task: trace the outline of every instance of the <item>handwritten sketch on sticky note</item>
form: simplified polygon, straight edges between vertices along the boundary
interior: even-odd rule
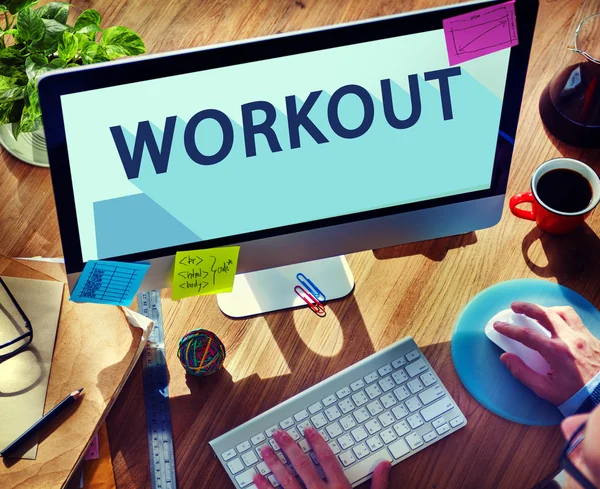
[[[514,4],[514,0],[506,3],[478,10],[465,14],[447,19],[443,21],[444,32],[450,65],[454,65],[507,48],[517,45],[518,41]]]
[[[122,305],[126,306],[130,305],[150,265],[143,263],[129,263],[89,260],[86,265],[71,295],[71,301],[78,302],[86,302],[103,304]]]
[[[212,294],[228,292],[232,290],[237,267],[240,246],[228,247],[180,252],[176,252],[172,289],[172,298],[176,300],[191,296]]]

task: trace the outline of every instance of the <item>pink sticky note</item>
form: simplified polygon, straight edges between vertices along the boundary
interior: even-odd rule
[[[98,435],[96,434],[93,439],[84,457],[84,460],[95,460],[99,458],[99,446]]]
[[[494,6],[481,9],[465,14],[443,20],[443,24],[449,61],[451,66],[517,45],[518,39],[514,6],[514,0]]]

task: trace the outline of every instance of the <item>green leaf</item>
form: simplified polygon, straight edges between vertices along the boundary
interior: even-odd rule
[[[98,33],[102,33],[103,29],[98,26],[94,24],[90,24],[88,25],[83,27],[76,31],[77,33],[78,34],[85,35],[88,40],[96,42],[95,41],[97,32]]]
[[[115,59],[124,56],[131,56],[141,54],[146,51],[145,46],[139,34],[126,27],[120,26],[113,26],[105,30],[99,43],[106,49],[109,59]]]
[[[80,32],[75,32],[75,37],[77,40],[78,46],[78,50],[80,51],[84,49],[86,45],[92,42],[87,35],[79,33]]]
[[[36,55],[31,55],[26,61],[25,66],[25,70],[28,78],[30,82],[36,81],[38,77],[44,73],[52,70],[52,68],[48,66],[48,61],[44,56]]]
[[[65,2],[52,2],[48,4],[41,7],[36,10],[39,16],[43,19],[53,19],[62,24],[66,24],[69,12],[70,4]]]
[[[70,30],[70,27],[52,19],[42,19],[46,29],[44,37],[32,47],[48,55],[54,54],[58,49],[58,45],[64,32]]]
[[[82,28],[89,25],[93,25],[100,26],[101,21],[101,17],[97,10],[89,9],[82,12],[76,20],[74,26],[74,30],[78,31]]]
[[[87,44],[81,52],[81,57],[83,64],[91,64],[109,60],[107,53],[103,46],[91,42]]]
[[[43,20],[39,17],[35,11],[28,7],[19,12],[16,25],[18,31],[18,38],[21,42],[32,41],[40,41],[44,36],[46,28]]]
[[[58,55],[61,60],[67,62],[75,57],[77,53],[78,49],[78,42],[76,37],[72,32],[64,31],[62,37],[63,38],[59,41],[58,48]]]
[[[13,102],[24,98],[25,91],[25,87],[21,86],[14,86],[5,90],[0,90],[0,104],[9,102]]]
[[[3,3],[7,8],[13,15],[21,11],[38,3],[39,0],[4,0]]]
[[[25,55],[17,48],[13,45],[3,49],[0,49],[0,63],[10,65],[23,65],[25,61]]]
[[[0,104],[0,124],[5,124],[11,122],[10,117],[14,104],[14,102],[8,102],[10,103]]]

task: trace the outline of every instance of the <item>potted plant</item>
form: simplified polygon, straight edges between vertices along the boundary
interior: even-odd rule
[[[48,166],[48,162],[36,81],[41,75],[50,71],[111,60],[125,56],[137,55],[145,52],[145,46],[140,36],[129,28],[121,26],[113,26],[104,30],[100,27],[101,17],[97,11],[91,9],[83,11],[71,26],[67,22],[70,3],[54,2],[33,9],[38,0],[4,0],[0,6],[0,28],[4,17],[4,28],[0,30],[0,143],[17,158],[39,166]]]

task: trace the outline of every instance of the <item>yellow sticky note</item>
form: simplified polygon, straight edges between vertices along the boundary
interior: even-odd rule
[[[176,252],[172,289],[172,299],[176,300],[192,296],[214,294],[226,292],[231,292],[236,272],[240,247],[236,246],[227,247],[190,251]]]

